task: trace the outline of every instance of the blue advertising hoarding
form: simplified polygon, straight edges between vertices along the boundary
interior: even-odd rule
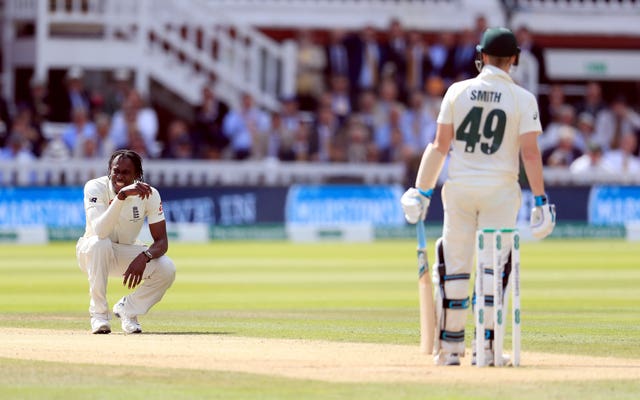
[[[591,190],[589,201],[588,214],[588,222],[592,225],[623,225],[627,222],[634,221],[640,221],[640,187],[634,186],[594,186]]]

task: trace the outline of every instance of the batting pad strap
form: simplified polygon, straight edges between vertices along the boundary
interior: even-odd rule
[[[465,331],[463,330],[458,332],[442,330],[440,333],[440,339],[444,341],[453,342],[464,342]]]
[[[470,301],[469,297],[462,299],[446,299],[448,298],[443,299],[443,306],[444,308],[455,309],[468,309]]]
[[[458,274],[444,275],[443,278],[444,281],[457,280],[469,280],[470,278],[470,274],[466,273],[460,273],[462,274]]]
[[[439,175],[447,155],[441,153],[432,146],[431,142],[424,151],[418,171],[415,187],[420,188],[431,188],[435,187]]]

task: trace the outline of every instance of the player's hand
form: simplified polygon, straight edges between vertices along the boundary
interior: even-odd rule
[[[151,186],[146,183],[142,182],[135,182],[132,184],[124,187],[118,192],[118,196],[122,201],[124,196],[124,198],[131,196],[138,196],[144,199],[148,198],[152,192]]]
[[[414,224],[425,219],[431,198],[432,190],[424,192],[414,188],[410,188],[401,196],[401,203],[404,213],[405,218],[409,223]]]
[[[142,281],[142,277],[147,264],[147,258],[141,253],[132,261],[127,269],[124,273],[123,285],[131,289],[136,287]]]
[[[534,207],[531,212],[530,226],[533,236],[538,239],[542,239],[548,236],[554,229],[556,222],[556,216],[555,205],[551,204],[545,204],[543,205]]]

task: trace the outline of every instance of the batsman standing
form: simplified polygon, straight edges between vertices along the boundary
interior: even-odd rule
[[[113,307],[113,313],[121,319],[123,332],[131,334],[143,332],[136,316],[145,313],[161,299],[174,280],[176,268],[173,262],[165,254],[168,248],[168,240],[160,195],[156,189],[143,182],[142,158],[135,152],[130,150],[118,150],[111,155],[108,165],[108,175],[88,181],[84,188],[84,205],[86,216],[86,233],[77,241],[76,254],[80,268],[88,275],[90,298],[91,331],[95,334],[107,334],[111,332],[107,299],[106,295],[108,276],[123,277],[123,284],[130,289],[137,287],[135,291],[119,300]],[[148,247],[137,241],[146,216],[153,243]]]
[[[514,228],[521,202],[521,192],[518,182],[520,154],[535,202],[530,221],[532,233],[536,238],[543,238],[551,233],[555,225],[555,207],[546,201],[541,157],[536,138],[542,131],[537,102],[534,95],[514,83],[509,74],[511,66],[517,64],[520,50],[513,33],[505,28],[490,28],[485,31],[477,48],[478,54],[477,67],[480,72],[477,77],[452,84],[445,94],[437,120],[438,125],[435,139],[424,151],[414,187],[409,189],[402,196],[401,203],[408,223],[417,223],[425,218],[432,193],[446,156],[450,153],[448,177],[442,189],[444,212],[443,237],[436,242],[436,267],[433,272],[435,285],[436,321],[434,358],[436,365],[460,365],[460,358],[465,352],[465,326],[469,304],[469,282],[474,263],[475,234],[478,229],[491,228]],[[485,352],[489,364],[493,362],[492,343],[491,339]],[[492,338],[493,318],[486,318],[485,326]],[[503,249],[510,249],[510,243],[505,243]],[[489,308],[485,315],[492,316]]]

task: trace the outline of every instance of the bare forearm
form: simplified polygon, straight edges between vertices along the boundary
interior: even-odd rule
[[[522,159],[524,167],[529,184],[534,196],[539,196],[544,194],[545,192],[543,176],[543,167],[541,157],[539,151],[530,151],[528,152],[523,152]]]

